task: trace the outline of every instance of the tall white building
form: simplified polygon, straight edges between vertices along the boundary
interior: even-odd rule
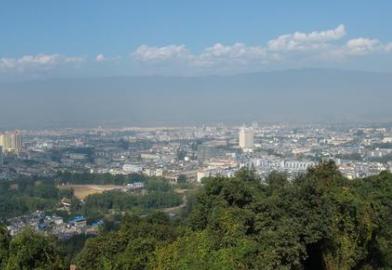
[[[246,150],[250,150],[254,148],[254,133],[253,129],[243,127],[243,128],[240,129],[239,136],[239,145],[241,149]]]
[[[0,133],[0,148],[1,146],[3,152],[20,152],[22,149],[22,141],[20,133],[17,131],[13,132],[10,132]]]
[[[4,162],[3,157],[2,147],[0,145],[0,166],[2,166]]]

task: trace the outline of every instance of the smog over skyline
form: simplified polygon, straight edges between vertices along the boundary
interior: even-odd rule
[[[222,123],[239,125],[252,122],[269,123],[277,122],[292,123],[349,123],[368,122],[387,123],[391,121],[392,109],[390,105],[392,78],[390,73],[383,73],[318,69],[308,69],[219,76],[185,77],[162,76],[53,79],[6,83],[1,83],[3,104],[0,108],[0,115],[8,117],[0,117],[0,127],[7,128],[35,128],[95,126],[184,126]]]

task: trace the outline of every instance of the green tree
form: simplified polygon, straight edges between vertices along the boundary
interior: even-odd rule
[[[0,268],[3,269],[6,265],[8,259],[9,253],[9,247],[11,239],[6,227],[2,225],[0,225]]]
[[[335,163],[328,161],[313,167],[292,181],[288,181],[286,175],[274,172],[262,183],[253,170],[242,169],[233,177],[210,177],[205,179],[203,187],[196,194],[185,220],[170,221],[163,213],[143,218],[126,216],[119,230],[105,233],[93,239],[88,240],[77,261],[81,269],[250,269],[348,270],[392,269],[392,174],[387,172],[363,179],[349,180],[340,173]],[[155,198],[150,204],[154,204],[161,199]]]
[[[82,270],[109,269],[145,269],[154,255],[154,251],[158,245],[164,245],[174,240],[176,235],[175,226],[170,221],[166,215],[159,213],[144,218],[140,218],[135,216],[127,216],[125,217],[119,230],[114,232],[105,233],[95,238],[89,239],[77,259],[77,264]]]
[[[35,232],[30,229],[27,229],[17,235],[11,240],[9,248],[9,257],[5,269],[8,270],[24,270],[33,269],[46,270],[64,269],[64,264],[63,259],[54,239],[45,236]]]
[[[187,176],[182,174],[177,177],[177,182],[178,184],[182,184],[187,183]]]

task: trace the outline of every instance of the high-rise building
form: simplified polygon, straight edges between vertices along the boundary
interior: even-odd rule
[[[8,136],[4,133],[0,133],[0,146],[2,147],[2,151],[5,152],[8,147],[9,143]]]
[[[243,128],[240,129],[239,136],[239,145],[241,149],[246,150],[250,150],[254,148],[254,134],[253,129],[243,127]]]
[[[15,149],[18,153],[22,151],[22,137],[19,131],[17,131],[13,133],[11,137],[12,139],[11,138],[13,149]]]
[[[22,149],[22,139],[20,133],[17,131],[13,132],[10,132],[0,133],[0,145],[2,149],[2,152],[15,152],[17,153],[21,151]]]
[[[3,153],[1,145],[0,148],[0,166],[2,166],[4,162],[3,157]]]

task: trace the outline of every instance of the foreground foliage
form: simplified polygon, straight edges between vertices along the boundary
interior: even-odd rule
[[[79,266],[83,269],[180,269],[326,269],[330,270],[361,269],[391,269],[392,262],[392,174],[384,172],[377,176],[352,181],[343,177],[333,162],[327,162],[319,165],[293,181],[289,182],[284,174],[272,173],[264,184],[250,171],[242,170],[233,178],[215,177],[206,180],[203,188],[197,196],[197,200],[185,222],[174,231],[167,221],[162,224],[151,224],[145,220],[133,221],[128,220],[118,232],[101,236],[88,242],[79,257]]]
[[[86,243],[84,248],[77,258],[78,266],[82,269],[142,269],[146,268],[156,247],[174,241],[177,233],[175,227],[171,225],[166,215],[159,213],[143,219],[133,216],[134,217],[127,216],[124,220],[123,224],[119,230],[114,232],[110,232],[93,239],[89,239]]]
[[[342,176],[333,162],[324,162],[292,181],[288,181],[285,175],[273,172],[263,184],[252,171],[240,170],[234,178],[216,177],[207,179],[195,198],[188,198],[187,211],[181,219],[171,220],[162,213],[144,217],[126,216],[118,230],[106,232],[95,238],[88,239],[80,253],[73,260],[81,270],[98,269],[292,269],[360,270],[379,269],[392,269],[392,174],[387,172],[363,179],[349,180]],[[7,265],[23,256],[15,256],[19,244],[7,245],[11,240],[2,232],[0,240],[0,263]],[[46,252],[51,255],[49,262],[59,264],[60,260],[50,247]],[[29,261],[31,269],[42,264]],[[2,249],[3,246],[16,247]],[[32,256],[38,260],[44,258]],[[32,254],[36,254],[34,247]]]
[[[59,249],[55,239],[34,232],[30,229],[27,229],[11,239],[4,227],[0,227],[0,265],[1,269],[10,270],[25,270],[29,269],[52,270],[57,270],[66,269],[64,261],[64,255]]]

